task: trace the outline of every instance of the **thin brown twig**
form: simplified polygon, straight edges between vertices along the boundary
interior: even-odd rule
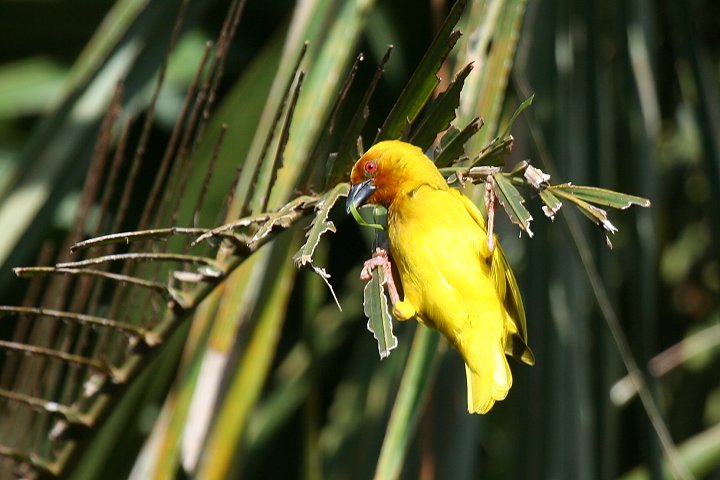
[[[275,183],[277,172],[284,165],[284,154],[289,138],[290,129],[302,86],[304,79],[304,72],[299,71],[297,77],[297,81],[294,89],[293,89],[285,119],[282,126],[275,156],[272,163],[268,167],[268,178],[264,193],[261,197],[258,210],[263,211],[267,209],[268,202],[272,188]]]
[[[139,221],[138,228],[143,229],[147,228],[153,215],[158,215],[159,210],[157,205],[161,187],[167,181],[166,177],[174,157],[175,150],[180,138],[180,134],[186,122],[185,121],[191,106],[212,47],[212,42],[206,42],[205,48],[189,86],[176,122],[167,145],[147,201],[146,206]],[[157,222],[158,217],[156,216],[154,221]]]
[[[19,267],[14,270],[17,275],[30,277],[51,274],[70,275],[88,277],[94,277],[107,280],[112,280],[122,284],[129,284],[138,286],[152,290],[162,295],[166,299],[173,298],[178,295],[164,283],[148,280],[124,274],[107,272],[103,270],[60,267]]]
[[[172,210],[170,224],[176,224],[180,203],[188,183],[197,151],[204,138],[211,110],[215,100],[216,94],[223,76],[226,57],[238,26],[244,8],[245,0],[234,0],[229,9],[218,40],[215,55],[215,60],[212,65],[210,74],[203,86],[203,96],[198,98],[197,107],[202,110],[202,114],[197,119],[197,128],[192,128],[194,134],[188,155],[183,155],[185,161],[180,174],[176,198]],[[186,147],[183,151],[184,153],[189,143],[185,143]]]
[[[24,404],[35,410],[40,410],[52,415],[56,415],[60,416],[69,423],[89,426],[90,424],[85,416],[76,411],[73,407],[57,402],[36,397],[22,393],[4,389],[0,389],[0,398],[11,401]]]
[[[87,366],[94,370],[114,378],[114,373],[112,368],[106,363],[96,359],[68,353],[64,351],[43,347],[10,341],[0,340],[0,349],[11,351],[19,352],[24,354],[56,359],[66,363],[70,363]]]
[[[193,216],[193,226],[197,227],[200,220],[200,214],[211,182],[215,167],[223,142],[228,126],[227,124],[223,124],[215,144],[211,158],[207,168],[203,182],[201,191],[198,198]]]
[[[96,327],[110,328],[138,337],[144,337],[148,332],[146,329],[120,322],[115,321],[111,319],[84,314],[48,309],[37,307],[23,307],[0,305],[0,312],[18,315],[23,315],[53,318],[62,321],[72,321],[81,324]]]
[[[259,166],[269,151],[278,125],[281,119],[285,104],[290,92],[301,63],[307,51],[308,43],[305,42],[299,54],[293,69],[293,73],[287,81],[284,88],[280,104],[276,110],[269,127],[268,132],[259,155],[257,158],[247,158],[244,165],[243,174],[239,181],[238,187],[235,192],[233,205],[240,205],[235,213],[231,205],[228,215],[235,216],[241,216],[249,212],[248,204],[253,192],[252,185],[256,184],[260,170]]]
[[[221,272],[224,271],[224,266],[219,262],[213,259],[201,256],[170,253],[156,253],[130,253],[106,255],[73,262],[65,262],[56,264],[56,268],[76,268],[101,264],[109,262],[120,261],[155,261],[203,264],[216,269]]]

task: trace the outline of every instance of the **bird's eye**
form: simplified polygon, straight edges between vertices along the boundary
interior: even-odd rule
[[[367,175],[368,174],[374,174],[377,170],[378,166],[377,165],[374,161],[369,161],[364,165],[364,169]]]

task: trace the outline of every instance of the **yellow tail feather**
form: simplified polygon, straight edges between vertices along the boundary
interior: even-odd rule
[[[505,400],[512,385],[512,375],[503,351],[498,348],[494,355],[494,364],[484,372],[480,373],[475,372],[466,365],[467,394],[468,398],[468,412],[475,413],[485,414],[491,409],[496,401]]]

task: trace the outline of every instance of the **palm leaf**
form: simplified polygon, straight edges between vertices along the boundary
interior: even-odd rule
[[[693,170],[715,171],[711,121],[717,111],[711,72],[715,47],[698,36],[690,15],[708,8],[694,5],[673,15],[636,5],[604,8],[572,2],[474,1],[408,6],[394,2],[313,0],[285,3],[118,0],[72,67],[63,62],[77,54],[60,21],[22,32],[24,3],[0,6],[0,38],[23,54],[35,36],[63,54],[1,67],[0,101],[0,297],[0,389],[0,477],[55,478],[291,478],[504,477],[609,478],[638,463],[628,476],[660,475],[664,468],[703,475],[717,468],[714,337],[704,336],[703,354],[676,356],[675,369],[655,379],[642,373],[656,340],[694,339],[684,320],[709,331],[713,323],[714,261],[716,184]],[[528,335],[538,360],[534,369],[513,368],[514,391],[485,418],[467,416],[461,361],[435,333],[405,321],[388,334],[388,315],[375,317],[380,344],[366,330],[357,264],[376,247],[375,229],[357,228],[335,203],[346,193],[349,166],[375,138],[409,138],[429,152],[449,181],[466,184],[491,181],[510,218],[527,228],[533,216],[533,240],[501,236],[525,298]],[[652,419],[625,422],[609,386],[624,374]],[[575,208],[609,232],[620,226],[613,255],[587,241]],[[653,211],[611,214],[607,209],[650,204],[646,199],[614,190],[636,191],[653,198]],[[572,240],[536,211],[567,220]],[[90,12],[74,12],[78,29],[91,23]],[[660,411],[649,392],[662,391],[667,408]],[[371,307],[387,303],[378,283]],[[380,363],[377,348],[388,352],[394,338],[398,347]],[[535,104],[518,116],[525,104],[534,92]],[[687,438],[675,452],[672,438]]]

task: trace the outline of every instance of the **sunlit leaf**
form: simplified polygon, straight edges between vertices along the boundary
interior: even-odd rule
[[[617,228],[610,221],[605,210],[595,206],[576,196],[572,193],[563,189],[553,189],[553,193],[558,197],[560,197],[575,204],[582,213],[596,224],[602,228],[605,235],[605,240],[608,247],[612,248],[612,244],[609,237],[609,234],[613,234],[617,232]]]
[[[406,127],[408,121],[413,122],[427,101],[439,82],[436,75],[448,54],[460,36],[460,31],[452,31],[465,8],[466,0],[459,0],[454,4],[443,25],[415,71],[380,129],[376,141],[399,138]]]
[[[308,265],[322,278],[330,290],[339,308],[342,309],[332,286],[329,282],[330,275],[324,269],[313,264],[313,256],[316,248],[322,236],[328,232],[336,232],[336,228],[333,222],[327,219],[331,210],[339,199],[347,196],[349,189],[349,184],[343,183],[338,185],[323,196],[316,205],[315,216],[306,235],[306,242],[302,247],[293,257],[294,262],[298,268]]]
[[[520,114],[533,103],[534,98],[536,94],[533,94],[523,101],[513,113],[508,122],[505,128],[499,136],[500,138],[504,138],[509,134],[512,127],[515,121]]]
[[[500,166],[502,165],[507,154],[512,150],[514,139],[511,134],[506,136],[494,138],[487,146],[482,149],[480,153],[471,163],[472,166],[478,165],[493,166]]]
[[[470,73],[472,69],[472,64],[468,64],[465,68],[458,73],[453,81],[444,92],[443,92],[429,105],[427,115],[421,122],[411,137],[410,142],[419,147],[424,151],[430,147],[439,133],[447,129],[451,122],[455,117],[457,108],[459,104],[460,95],[465,79]]]
[[[559,211],[562,206],[562,202],[548,189],[543,189],[539,191],[540,198],[544,204],[542,208],[546,216],[552,220],[554,220],[555,214]]]
[[[373,77],[368,86],[347,128],[336,153],[330,156],[326,165],[326,170],[327,174],[325,186],[326,188],[341,180],[355,160],[354,152],[362,130],[369,116],[369,109],[368,104],[384,72],[385,66],[390,58],[393,46],[389,46],[380,62]]]
[[[650,207],[652,203],[648,199],[641,197],[614,191],[597,187],[585,186],[576,186],[568,183],[547,188],[556,192],[561,191],[566,192],[578,198],[590,203],[596,204],[618,209],[626,209],[633,205],[644,207]]]
[[[457,161],[465,154],[464,145],[471,137],[481,129],[483,125],[482,120],[476,117],[460,131],[456,129],[450,129],[441,140],[441,150],[435,155],[435,163],[438,168],[446,167]],[[449,139],[445,140],[446,136]]]
[[[524,205],[525,200],[509,179],[505,174],[496,174],[491,177],[494,181],[493,191],[497,196],[512,222],[516,224],[531,237],[534,235],[530,229],[530,223],[533,219],[533,217]]]

